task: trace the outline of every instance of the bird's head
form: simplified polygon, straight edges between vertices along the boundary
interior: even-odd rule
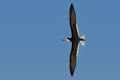
[[[70,39],[68,38],[64,38],[63,41],[67,41],[70,42]]]

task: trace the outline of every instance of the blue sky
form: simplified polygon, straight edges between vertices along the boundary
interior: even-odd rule
[[[0,0],[0,80],[120,80],[120,23],[120,9],[119,0],[68,0],[70,1],[64,0],[36,0]],[[76,12],[80,35],[86,35],[86,46],[84,47],[80,46],[77,63],[76,69],[73,77],[70,76],[69,67],[69,57],[71,49],[71,43],[67,42],[63,42],[62,39],[66,37],[71,37],[69,22],[69,8],[71,3],[73,3]]]

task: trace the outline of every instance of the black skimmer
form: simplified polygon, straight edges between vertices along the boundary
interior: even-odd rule
[[[78,28],[76,21],[76,15],[73,4],[71,4],[70,9],[69,15],[70,23],[71,30],[72,36],[71,38],[64,38],[64,41],[68,41],[72,42],[72,46],[70,56],[70,66],[69,64],[70,68],[70,72],[72,77],[76,66],[78,51],[79,47],[78,49],[79,45],[79,43],[82,43],[80,44],[84,46],[85,44],[85,36],[83,36],[79,37],[79,33]]]

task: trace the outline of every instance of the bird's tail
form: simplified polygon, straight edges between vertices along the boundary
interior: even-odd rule
[[[82,46],[86,46],[85,45],[86,40],[84,35],[79,38],[84,39],[80,41],[80,43]]]

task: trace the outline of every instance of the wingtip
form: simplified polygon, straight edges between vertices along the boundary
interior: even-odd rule
[[[72,2],[70,7],[73,8],[73,4]]]
[[[71,73],[71,77],[73,77],[73,73],[75,72],[69,72]]]
[[[70,73],[72,77],[73,75],[75,70],[76,64],[76,55],[72,55],[74,54],[70,55]]]

